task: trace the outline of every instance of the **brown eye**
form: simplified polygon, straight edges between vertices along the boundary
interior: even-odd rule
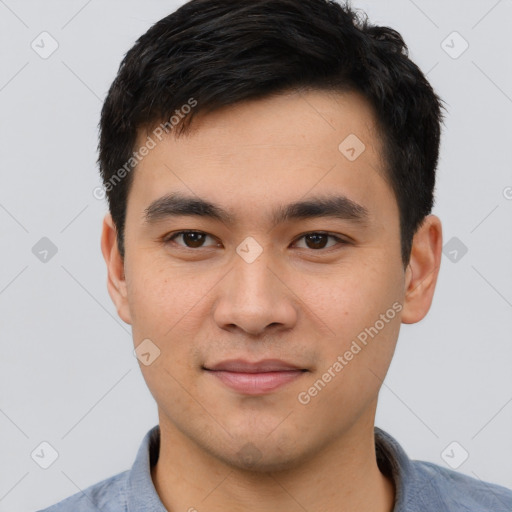
[[[172,235],[164,240],[167,242],[173,242],[177,239],[181,239],[184,244],[177,243],[177,245],[188,248],[199,248],[203,247],[204,240],[211,236],[203,232],[195,231],[182,231]]]
[[[303,235],[299,240],[303,239],[305,240],[306,248],[310,249],[317,250],[325,249],[328,239],[330,238],[336,241],[338,244],[342,244],[346,243],[345,241],[336,236],[321,232],[314,232]],[[328,248],[337,245],[336,243],[326,247]]]

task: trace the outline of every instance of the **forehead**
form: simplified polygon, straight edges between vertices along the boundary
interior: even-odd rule
[[[237,207],[254,210],[273,201],[277,205],[311,195],[325,195],[334,189],[360,204],[366,204],[371,212],[373,201],[395,201],[385,179],[381,157],[381,143],[372,108],[359,93],[336,93],[320,91],[310,91],[299,93],[289,93],[232,105],[205,115],[201,113],[193,120],[191,132],[176,138],[172,132],[158,140],[150,130],[140,131],[136,147],[143,146],[148,136],[156,141],[155,146],[136,168],[131,194],[136,196],[139,210],[144,209],[152,202],[168,193],[177,191],[209,198],[214,202],[224,204],[228,201],[234,211]]]

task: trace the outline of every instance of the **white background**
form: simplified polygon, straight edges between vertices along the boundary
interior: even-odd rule
[[[47,506],[130,467],[143,436],[157,421],[156,406],[142,378],[134,355],[130,327],[118,318],[106,288],[106,268],[100,252],[100,230],[107,203],[93,198],[92,190],[101,184],[96,165],[97,126],[102,102],[125,52],[151,25],[180,5],[171,1],[0,0],[0,157],[0,340],[0,512],[26,512]],[[470,454],[458,471],[512,488],[512,187],[512,69],[510,65],[512,0],[356,1],[353,5],[368,12],[372,22],[397,28],[409,46],[411,57],[422,69],[449,107],[443,135],[434,213],[442,218],[445,243],[455,236],[469,249],[455,264],[444,254],[433,304],[428,316],[418,324],[402,326],[396,355],[382,390],[376,424],[400,441],[410,457],[447,466],[440,453],[455,440]],[[59,457],[49,469],[41,469],[29,455],[44,440],[57,450]],[[48,31],[60,47],[44,60],[30,46],[42,31]],[[469,48],[455,60],[440,45],[455,30],[469,43]],[[44,236],[57,245],[58,253],[45,264],[35,257],[31,248]],[[453,35],[446,41],[454,53],[461,49],[462,40]]]

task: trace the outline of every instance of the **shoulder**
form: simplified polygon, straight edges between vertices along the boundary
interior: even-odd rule
[[[499,485],[490,483],[429,462],[416,460],[412,462],[419,486],[417,487],[419,495],[427,498],[433,494],[443,500],[449,508],[447,509],[455,512],[473,512],[477,510],[481,512],[512,512],[512,490]]]
[[[102,512],[126,512],[127,508],[126,501],[126,482],[130,471],[125,471],[94,484],[87,488],[53,505],[37,512],[97,512],[99,509]]]

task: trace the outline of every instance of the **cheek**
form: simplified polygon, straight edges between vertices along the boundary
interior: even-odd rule
[[[350,360],[347,366],[354,367],[365,365],[375,369],[375,373],[381,374],[388,366],[394,350],[400,327],[403,300],[400,283],[403,278],[399,268],[390,267],[382,257],[369,264],[367,259],[364,264],[355,265],[323,282],[316,281],[316,287],[304,287],[303,290],[310,290],[308,295],[304,291],[304,301],[326,328],[323,336],[318,340],[322,350],[322,364],[327,368],[335,362],[338,356],[342,356],[346,353]]]
[[[127,286],[132,317],[132,328],[134,344],[138,346],[145,339],[151,340],[158,348],[160,352],[158,358],[149,366],[141,365],[141,369],[149,386],[154,389],[162,385],[160,381],[165,382],[164,387],[174,387],[173,376],[181,382],[189,382],[196,370],[197,356],[194,352],[197,343],[198,329],[207,314],[205,298],[206,291],[210,288],[205,280],[191,273],[171,268],[167,262],[161,262],[158,258],[140,257],[138,261],[133,260],[133,265],[127,267]]]
[[[135,255],[126,267],[127,288],[128,298],[134,322],[134,327],[149,329],[155,337],[161,338],[167,332],[190,310],[195,296],[199,283],[195,282],[193,278],[187,279],[182,272],[170,268],[169,263],[160,258],[151,257],[149,251],[145,254]]]
[[[358,334],[353,329],[362,329],[373,324],[378,319],[380,314],[387,311],[395,301],[402,299],[400,283],[404,276],[388,265],[378,260],[370,262],[362,256],[359,262],[354,262],[321,278],[308,276],[299,281],[300,296],[306,306],[321,320],[329,327],[332,336],[340,336],[347,333]]]

